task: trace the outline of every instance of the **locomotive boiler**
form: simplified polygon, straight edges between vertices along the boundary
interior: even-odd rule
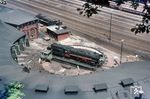
[[[47,47],[47,49],[52,51],[52,55],[53,55],[65,58],[71,59],[79,62],[88,64],[94,66],[101,66],[104,62],[104,57],[103,53],[100,54],[89,50],[78,48],[76,48],[69,46],[55,43],[51,45],[52,46]]]

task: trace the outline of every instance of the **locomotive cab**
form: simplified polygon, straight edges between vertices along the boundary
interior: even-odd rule
[[[52,58],[52,51],[50,50],[44,50],[46,51],[42,51],[40,57],[42,60],[51,60]]]
[[[100,57],[98,61],[98,63],[101,67],[102,64],[104,64],[106,57],[104,55],[100,55]]]

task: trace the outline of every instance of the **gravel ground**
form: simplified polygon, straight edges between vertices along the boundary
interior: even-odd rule
[[[19,62],[18,62],[20,65],[23,64],[26,66],[30,67],[31,69],[36,70],[43,71],[43,70],[48,72],[52,74],[57,74],[71,76],[78,75],[82,75],[91,73],[94,72],[86,69],[85,69],[74,66],[68,65],[70,64],[65,64],[54,61],[50,62],[46,62],[42,61],[43,62],[39,63],[40,53],[40,51],[45,50],[48,45],[50,45],[51,42],[52,44],[52,40],[48,41],[43,40],[42,38],[39,38],[29,42],[31,46],[29,48],[25,48],[25,51],[22,52],[20,56],[19,54],[18,57]],[[74,45],[78,45],[95,48],[102,52],[107,56],[107,60],[105,64],[102,67],[102,69],[108,69],[113,68],[118,66],[119,65],[114,63],[119,63],[120,59],[119,61],[120,54],[114,52],[98,45],[86,39],[75,35],[71,35],[70,38],[66,39],[62,41],[58,42],[59,43],[72,46]],[[135,60],[135,56],[131,56],[131,55],[129,56],[123,56],[122,62],[136,61],[140,59],[136,58]],[[90,50],[92,49],[88,48],[86,48]],[[93,49],[92,51],[94,51]]]

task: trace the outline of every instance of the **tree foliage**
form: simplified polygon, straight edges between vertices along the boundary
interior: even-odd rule
[[[6,99],[21,99],[21,96],[24,96],[24,93],[21,92],[21,89],[24,87],[23,84],[22,84],[18,82],[14,82],[9,85],[8,86],[8,98]]]
[[[77,11],[79,11],[79,14],[85,16],[90,17],[94,14],[98,14],[100,11],[99,7],[104,7],[102,6],[110,7],[110,3],[109,2],[111,1],[107,0],[84,0],[82,1],[86,1],[85,2],[81,8],[77,8]],[[150,31],[150,0],[143,0],[144,6],[143,15],[142,13],[143,18],[140,24],[136,24],[135,27],[131,28],[131,31],[135,33],[135,34],[142,33],[149,33]],[[126,2],[130,2],[132,7],[136,10],[139,5],[140,1],[141,0],[110,0],[116,3],[118,7],[119,5],[120,7],[120,5],[125,3]]]
[[[23,99],[20,97],[24,96],[24,93],[21,92],[21,89],[24,87],[22,83],[18,82],[13,82],[11,83],[5,87],[5,89],[3,94],[0,98],[3,99]]]
[[[89,17],[90,17],[94,14],[98,14],[99,11],[101,11],[97,8],[105,6],[109,6],[109,4],[108,0],[83,0],[87,2],[84,4],[83,4],[82,8],[77,8],[77,11],[79,11],[79,14]]]

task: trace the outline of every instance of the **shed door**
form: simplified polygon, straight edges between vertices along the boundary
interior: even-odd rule
[[[35,32],[37,32],[35,28],[33,28],[30,30],[29,37],[31,39],[37,38],[37,33]]]

